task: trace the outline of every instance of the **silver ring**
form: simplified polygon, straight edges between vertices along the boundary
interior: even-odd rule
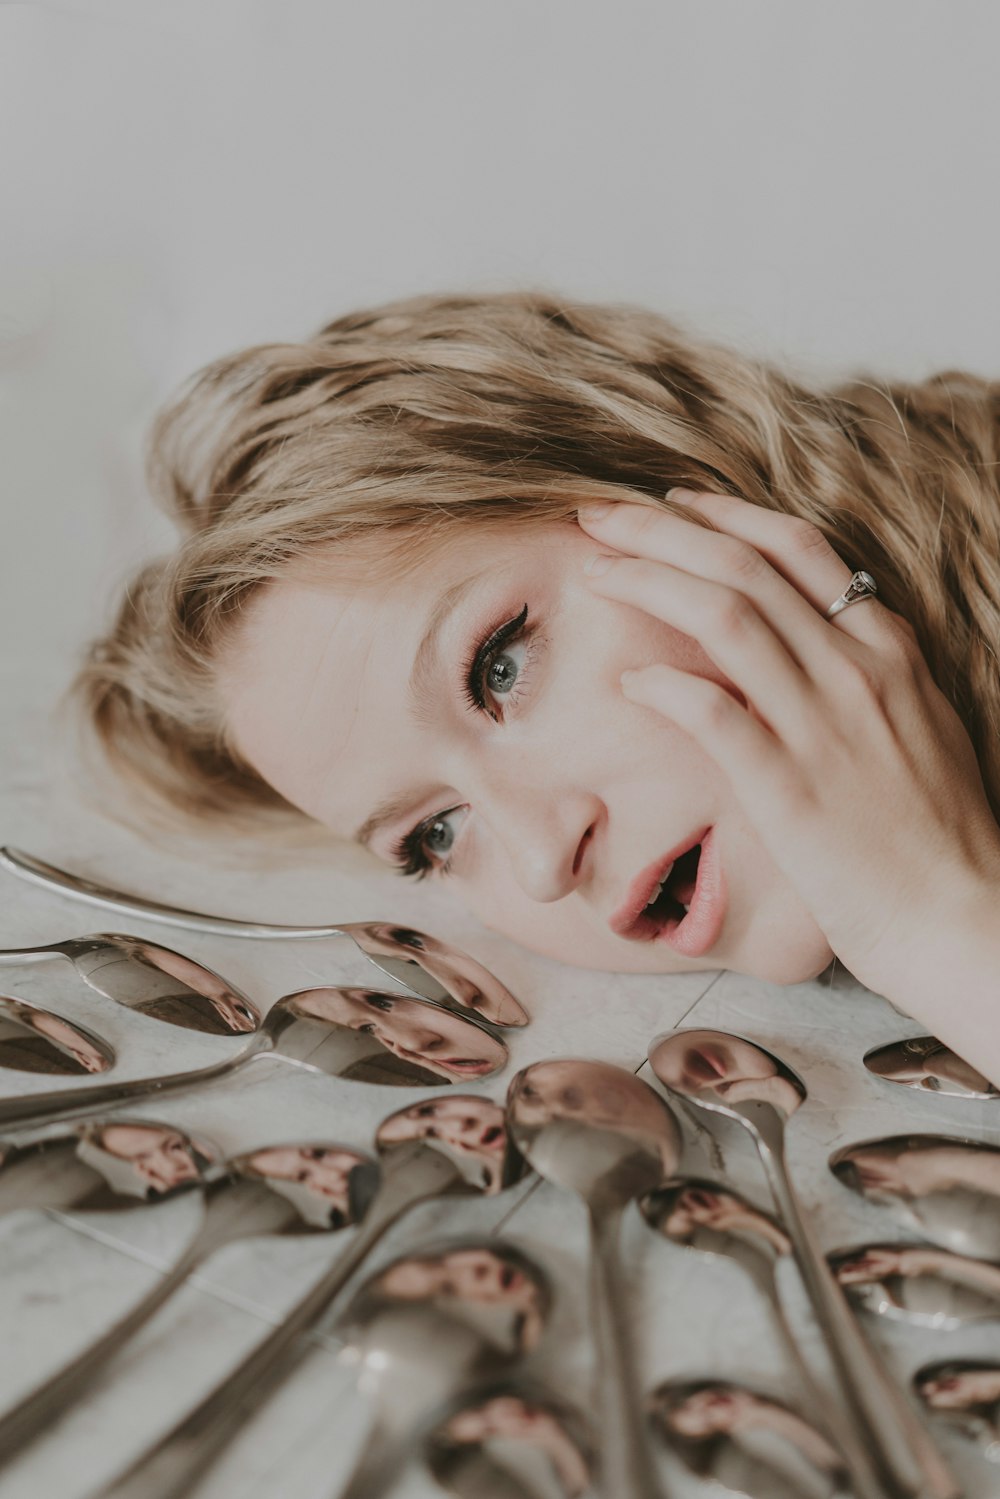
[[[857,571],[853,575],[847,589],[834,602],[826,612],[826,617],[831,618],[847,607],[852,604],[874,596],[877,592],[877,586],[871,574],[865,571]]]

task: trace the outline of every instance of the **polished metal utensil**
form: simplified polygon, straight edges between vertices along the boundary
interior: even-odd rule
[[[784,1145],[785,1125],[807,1096],[804,1082],[776,1056],[747,1038],[720,1031],[691,1028],[656,1037],[649,1047],[649,1060],[656,1076],[670,1092],[713,1114],[731,1119],[751,1132],[806,1290],[833,1363],[843,1399],[854,1421],[859,1442],[869,1454],[878,1477],[889,1495],[958,1499],[960,1489],[913,1411],[860,1329],[830,1268],[788,1175]]]
[[[597,1405],[603,1491],[611,1498],[654,1499],[660,1491],[645,1426],[624,1314],[628,1299],[619,1261],[618,1244],[622,1215],[628,1204],[656,1186],[677,1168],[681,1134],[670,1110],[653,1088],[625,1069],[592,1060],[562,1059],[537,1063],[517,1073],[509,1086],[507,1105],[508,1127],[514,1142],[539,1175],[583,1198],[588,1211],[591,1244],[590,1305],[597,1355]]]
[[[853,1430],[819,1390],[787,1320],[780,1295],[777,1271],[780,1260],[792,1257],[792,1241],[778,1221],[730,1189],[707,1179],[683,1177],[670,1180],[640,1201],[640,1209],[652,1229],[672,1242],[705,1253],[733,1259],[748,1274],[770,1309],[785,1352],[813,1420],[818,1421],[843,1457],[837,1465],[847,1464],[857,1499],[880,1499],[881,1492],[864,1449]]]
[[[928,1134],[906,1134],[865,1141],[838,1150],[829,1158],[830,1169],[843,1185],[887,1209],[898,1222],[920,1231],[924,1237],[960,1254],[983,1257],[1000,1256],[1000,1148],[967,1138]]]
[[[181,1028],[214,1034],[235,1035],[253,1032],[260,1023],[260,1013],[249,998],[215,971],[169,948],[126,934],[104,933],[19,949],[0,949],[0,964],[27,964],[59,958],[69,961],[87,984],[101,994],[130,1009]]]
[[[957,1327],[969,1322],[1000,1319],[1000,1264],[964,1257],[927,1244],[877,1242],[833,1252],[827,1257],[837,1279],[855,1303],[871,1312],[898,1320],[936,1328]]]
[[[192,1187],[201,1189],[205,1213],[195,1234],[171,1269],[110,1329],[0,1416],[0,1467],[7,1464],[74,1399],[84,1393],[91,1380],[189,1277],[219,1250],[246,1238],[344,1227],[364,1211],[379,1176],[373,1160],[338,1144],[310,1142],[308,1146],[284,1148],[312,1151],[314,1176],[323,1213],[300,1214],[297,1202],[290,1205],[287,1192],[271,1192],[267,1162],[256,1159],[266,1151],[223,1164],[217,1152],[170,1126],[115,1117],[79,1128],[78,1154],[103,1177],[107,1188],[76,1208],[122,1208],[122,1198],[155,1200]],[[321,1175],[314,1156],[323,1155]]]
[[[983,1458],[993,1463],[1000,1463],[1000,1358],[993,1360],[948,1360],[925,1365],[913,1377],[913,1388],[933,1414],[947,1419],[978,1446]]]
[[[462,1499],[583,1499],[590,1489],[594,1454],[581,1417],[538,1386],[523,1379],[501,1381],[468,1398],[426,1438],[424,1453],[427,1465],[440,1487]]]
[[[104,1038],[59,1014],[26,1001],[0,995],[0,1067],[16,1071],[76,1076],[102,1073],[111,1069],[116,1059],[114,1050]]]
[[[362,1287],[340,1324],[348,1343],[341,1358],[357,1367],[359,1389],[376,1402],[376,1417],[360,1459],[337,1499],[378,1499],[395,1479],[408,1459],[445,1411],[536,1346],[551,1306],[550,1282],[541,1267],[520,1250],[500,1238],[450,1240],[395,1259]]]
[[[864,1057],[864,1065],[872,1074],[887,1081],[922,1090],[957,1097],[969,1097],[977,1099],[1000,1098],[1000,1091],[970,1064],[932,1036],[920,1036],[881,1045],[868,1051]]]
[[[495,1029],[479,1018],[400,991],[326,987],[301,990],[277,1000],[243,1050],[217,1063],[163,1076],[86,1085],[27,1096],[0,1098],[0,1127],[76,1117],[168,1092],[181,1092],[231,1074],[259,1058],[271,1058],[335,1076],[386,1084],[431,1086],[483,1078],[506,1066],[509,1051]]]
[[[715,1480],[737,1494],[756,1499],[827,1499],[847,1493],[847,1475],[839,1455],[824,1436],[787,1404],[742,1384],[714,1379],[676,1379],[662,1382],[648,1395],[648,1414],[661,1436],[696,1476]]]
[[[423,998],[474,1011],[489,1022],[504,1027],[527,1025],[529,1018],[521,1003],[484,967],[462,950],[420,931],[392,922],[351,922],[330,926],[297,926],[238,920],[178,908],[115,890],[63,870],[16,849],[0,847],[0,868],[41,887],[109,909],[183,928],[224,936],[270,939],[305,939],[345,937],[370,962]]]
[[[491,1143],[489,1147],[509,1164],[485,1177],[470,1170],[467,1152],[453,1144],[439,1114],[439,1133],[433,1140],[414,1130],[411,1107],[388,1117],[376,1134],[376,1144],[384,1165],[383,1181],[349,1250],[290,1310],[279,1325],[233,1371],[214,1386],[198,1404],[103,1491],[99,1499],[170,1499],[187,1495],[192,1485],[209,1469],[231,1439],[309,1351],[303,1335],[320,1323],[338,1294],[388,1228],[415,1204],[439,1196],[498,1192],[522,1175],[525,1165],[503,1138],[497,1151],[491,1131],[498,1125],[503,1131],[503,1110],[487,1098],[447,1098],[448,1105],[457,1104],[466,1115],[474,1111]],[[295,1147],[273,1147],[256,1153],[256,1169],[267,1168],[272,1185],[278,1173],[290,1183],[309,1173],[309,1165],[295,1158]]]

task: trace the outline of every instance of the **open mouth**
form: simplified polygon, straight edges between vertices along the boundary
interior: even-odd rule
[[[480,1137],[480,1144],[485,1147],[491,1148],[502,1143],[504,1139],[504,1128],[500,1125],[495,1125],[487,1128]]]
[[[687,916],[695,894],[702,845],[700,840],[675,860],[667,875],[653,891],[652,895],[624,935],[633,940],[651,940],[678,927]]]

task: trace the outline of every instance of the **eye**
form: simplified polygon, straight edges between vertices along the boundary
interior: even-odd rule
[[[393,1000],[387,996],[374,992],[365,993],[364,1002],[367,1007],[386,1013],[390,1012],[393,1008]]]
[[[371,1023],[364,1023],[357,1027],[358,1032],[368,1035],[377,1035],[377,1029],[375,1025]]]

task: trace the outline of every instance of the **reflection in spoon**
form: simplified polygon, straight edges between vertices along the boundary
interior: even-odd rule
[[[372,1196],[373,1181],[365,1181],[364,1221],[346,1253],[296,1302],[280,1324],[190,1412],[102,1492],[101,1499],[185,1499],[193,1484],[209,1469],[234,1436],[310,1350],[304,1334],[319,1325],[334,1300],[386,1231],[411,1207],[435,1197],[497,1191],[499,1186],[470,1174],[466,1163],[436,1141],[414,1138],[410,1131],[378,1130],[377,1143],[383,1167],[381,1184]],[[300,1145],[267,1147],[238,1158],[244,1170],[268,1172],[272,1187],[291,1197],[304,1216],[315,1222],[301,1194],[312,1192],[321,1212],[330,1213],[329,1194],[334,1194],[342,1211],[345,1199],[341,1187],[344,1163],[319,1146]],[[356,1204],[351,1175],[345,1200],[353,1213]]]
[[[592,1456],[579,1416],[525,1385],[505,1382],[479,1394],[439,1426],[429,1438],[425,1450],[428,1465],[438,1484],[461,1499],[500,1499],[501,1494],[512,1499],[579,1499],[589,1491]]]
[[[342,1356],[358,1368],[359,1389],[376,1400],[377,1415],[361,1458],[338,1499],[375,1499],[391,1484],[421,1437],[439,1423],[441,1410],[480,1381],[494,1379],[501,1368],[536,1346],[551,1305],[550,1283],[541,1268],[514,1246],[494,1238],[454,1240],[395,1260],[371,1278],[357,1294],[341,1325],[349,1344]]]
[[[442,1004],[472,1009],[489,1022],[505,1027],[526,1025],[529,1018],[522,1006],[496,977],[465,952],[415,929],[388,922],[356,922],[333,926],[293,926],[240,920],[189,911],[123,893],[67,872],[14,848],[0,848],[0,867],[22,879],[98,906],[179,927],[227,936],[276,939],[346,937],[375,967],[399,980],[420,996]]]
[[[69,1075],[95,1074],[107,1071],[115,1063],[115,1053],[109,1044],[94,1033],[46,1009],[6,996],[0,996],[0,1067],[23,1072]]]
[[[991,1462],[1000,1463],[1000,1363],[969,1360],[952,1360],[926,1365],[914,1375],[914,1389],[933,1413],[946,1416],[970,1439],[977,1443],[984,1457]]]
[[[253,1001],[211,969],[171,949],[129,935],[104,933],[31,948],[0,950],[0,963],[23,964],[58,957],[68,959],[90,987],[121,1005],[170,1024],[200,1032],[231,1035],[254,1032],[261,1019]]]
[[[841,1149],[830,1158],[830,1169],[844,1185],[872,1201],[886,1206],[895,1218],[909,1228],[916,1227],[928,1238],[957,1252],[984,1257],[1000,1254],[1000,1148],[967,1139],[914,1133],[867,1141]]]
[[[411,995],[352,987],[341,990],[325,987],[302,990],[278,999],[242,1051],[217,1063],[160,1077],[79,1086],[48,1093],[0,1099],[0,1125],[77,1117],[158,1093],[185,1091],[210,1079],[229,1075],[260,1057],[269,1056],[331,1075],[358,1081],[410,1086],[437,1086],[443,1081],[478,1079],[503,1068],[508,1060],[507,1046],[485,1022]]]
[[[485,1096],[448,1093],[414,1104],[391,1115],[378,1127],[376,1145],[382,1149],[407,1140],[424,1140],[448,1154],[459,1164],[468,1180],[490,1195],[520,1180],[527,1170],[527,1164],[511,1141],[507,1130],[504,1109]]]
[[[607,1492],[645,1499],[660,1492],[641,1409],[624,1310],[628,1302],[620,1266],[618,1245],[622,1215],[627,1204],[655,1187],[677,1167],[681,1135],[670,1110],[652,1087],[625,1069],[599,1062],[563,1059],[535,1064],[519,1072],[511,1082],[507,1102],[508,1128],[517,1146],[539,1174],[582,1197],[588,1209],[591,1252],[590,1301],[597,1355],[599,1429],[603,1478]]]
[[[948,1095],[983,1099],[1000,1097],[1000,1091],[970,1064],[932,1036],[921,1036],[881,1045],[867,1052],[863,1063],[870,1072],[888,1081],[919,1089]]]
[[[922,1325],[941,1328],[958,1326],[968,1322],[1000,1318],[1000,1265],[968,1258],[925,1245],[878,1243],[832,1253],[829,1258],[837,1279],[855,1302],[871,1312]]]
[[[754,1140],[817,1322],[830,1353],[839,1388],[854,1425],[853,1453],[866,1453],[882,1486],[894,1494],[928,1494],[936,1499],[950,1499],[961,1491],[875,1350],[865,1340],[826,1261],[822,1249],[791,1182],[785,1159],[785,1124],[807,1097],[804,1082],[777,1057],[748,1038],[711,1030],[679,1030],[654,1039],[648,1055],[654,1073],[666,1087],[712,1114],[721,1114],[747,1129]],[[862,1480],[852,1456],[852,1476],[857,1486]]]
[[[697,1476],[714,1478],[741,1494],[771,1499],[783,1479],[791,1482],[791,1492],[800,1496],[827,1495],[843,1492],[846,1475],[838,1454],[815,1428],[783,1402],[727,1380],[668,1380],[657,1387],[648,1398],[649,1414],[667,1443]]]

